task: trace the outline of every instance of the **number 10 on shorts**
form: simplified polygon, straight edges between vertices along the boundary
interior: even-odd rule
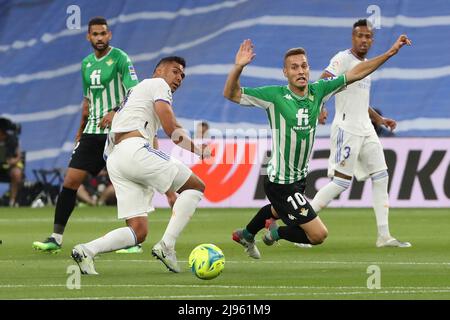
[[[287,198],[287,202],[290,202],[294,209],[295,210],[296,210],[300,207],[305,205],[307,202],[303,195],[300,193],[297,192],[293,195],[295,196],[290,196]]]

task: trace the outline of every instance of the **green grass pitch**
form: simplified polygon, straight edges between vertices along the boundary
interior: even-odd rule
[[[196,299],[200,300],[281,299],[450,299],[450,215],[448,209],[392,209],[390,215],[390,227],[393,235],[404,241],[411,241],[413,248],[375,248],[376,232],[374,213],[369,209],[327,209],[320,213],[329,230],[329,236],[324,244],[310,249],[299,248],[285,241],[267,248],[257,236],[262,259],[254,260],[246,256],[242,247],[231,240],[231,234],[234,229],[245,225],[257,210],[251,209],[199,209],[177,242],[177,256],[183,269],[181,274],[172,274],[150,254],[151,246],[159,240],[167,224],[171,212],[160,209],[149,216],[149,232],[142,254],[103,254],[96,259],[96,266],[99,276],[81,276],[81,289],[69,289],[66,285],[69,275],[67,271],[74,263],[70,257],[71,248],[76,244],[89,241],[115,228],[123,226],[123,222],[116,220],[116,207],[76,208],[66,230],[63,249],[59,254],[48,254],[34,251],[31,247],[33,240],[42,240],[49,235],[53,222],[53,207],[36,209],[24,208],[0,208],[0,299],[148,299],[155,300]],[[223,250],[226,260],[224,272],[217,278],[207,281],[198,279],[188,270],[187,259],[191,250],[200,243],[214,243]],[[367,289],[368,278],[373,274],[366,272],[371,264],[380,267],[380,289]]]

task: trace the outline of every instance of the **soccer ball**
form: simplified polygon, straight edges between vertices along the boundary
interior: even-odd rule
[[[199,278],[205,280],[209,280],[215,278],[220,275],[224,268],[225,260],[222,250],[213,244],[201,244],[194,248],[191,253],[189,257],[189,266],[194,274]]]

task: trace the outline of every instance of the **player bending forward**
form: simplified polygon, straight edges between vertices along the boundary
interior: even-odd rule
[[[102,237],[87,243],[76,245],[72,251],[72,257],[78,264],[83,274],[97,274],[94,265],[94,257],[99,254],[135,245],[144,241],[148,232],[147,215],[152,209],[151,202],[152,188],[161,193],[174,190],[180,194],[173,205],[173,212],[162,239],[152,248],[152,254],[164,263],[169,270],[176,273],[180,272],[175,250],[176,240],[189,221],[203,195],[205,185],[188,167],[177,160],[152,147],[152,140],[160,126],[175,144],[204,158],[210,157],[210,151],[205,146],[197,147],[178,123],[172,109],[172,93],[176,91],[184,79],[185,59],[173,56],[164,58],[157,64],[152,78],[144,80],[133,89],[113,119],[109,140],[105,150],[109,175],[116,191],[118,211],[118,218],[126,221],[127,226],[111,231]]]

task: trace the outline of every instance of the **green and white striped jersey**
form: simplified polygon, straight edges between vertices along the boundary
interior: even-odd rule
[[[125,96],[128,90],[138,84],[138,79],[135,71],[130,59],[126,53],[120,49],[111,47],[109,53],[98,60],[94,53],[83,59],[82,64],[83,93],[85,98],[89,99],[89,114],[87,123],[83,133],[96,134],[108,133],[109,129],[100,129],[98,125],[103,117],[121,103]]]
[[[281,184],[290,184],[305,178],[307,174],[309,160],[313,145],[321,107],[324,102],[346,84],[345,74],[336,78],[322,79],[308,85],[308,93],[303,97],[297,95],[290,90],[288,86],[271,86],[252,88],[242,88],[241,105],[261,107],[266,110],[272,133],[272,155],[268,165],[268,177],[271,182]]]

